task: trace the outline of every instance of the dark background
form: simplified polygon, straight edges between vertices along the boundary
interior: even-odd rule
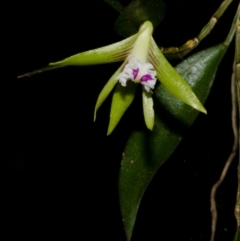
[[[85,67],[71,67],[38,75],[31,78],[17,79],[17,76],[79,52],[114,43],[122,39],[114,30],[114,22],[119,14],[103,1],[94,0],[77,3],[61,3],[44,5],[40,0],[30,4],[22,2],[9,8],[15,8],[14,23],[9,25],[8,34],[11,38],[9,52],[13,56],[7,82],[8,86],[6,90],[7,98],[3,101],[7,107],[6,120],[7,137],[5,142],[9,165],[11,172],[6,182],[8,193],[6,210],[8,214],[5,221],[9,237],[15,236],[19,238],[35,240],[40,238],[44,239],[87,240],[96,239],[123,241],[125,237],[119,208],[117,184],[119,167],[122,153],[128,136],[135,125],[144,121],[141,115],[140,96],[138,96],[113,133],[106,138],[111,99],[110,97],[99,110],[96,123],[93,123],[93,111],[97,97],[106,82],[118,67],[120,63]],[[209,115],[201,114],[173,155],[160,169],[148,188],[141,205],[132,240],[165,240],[204,241],[210,239],[210,225],[209,196],[212,185],[217,181],[226,160],[231,151],[233,140],[231,125],[231,106],[230,83],[235,45],[231,45],[221,64],[213,87],[205,106]],[[154,38],[159,45],[164,47],[179,46],[197,35],[221,3],[220,0],[203,0],[199,1],[183,0],[165,0],[167,11],[164,19],[154,32]],[[219,217],[216,241],[232,241],[236,226],[234,210],[237,183],[237,157],[217,194]],[[195,52],[219,43],[225,39],[238,4],[235,0],[216,26],[211,35],[204,40]]]

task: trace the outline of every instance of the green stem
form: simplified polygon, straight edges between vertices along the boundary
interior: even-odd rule
[[[238,6],[237,12],[234,18],[231,28],[227,37],[223,44],[227,47],[228,47],[232,40],[237,29],[237,25],[239,25],[240,12],[240,3]],[[238,59],[239,57],[240,53],[239,55],[238,53]]]
[[[211,32],[218,20],[223,14],[233,0],[226,0],[222,2],[218,9],[211,18],[209,22],[206,24],[198,35],[198,36],[188,41],[183,45],[179,47],[164,48],[160,47],[161,50],[166,57],[170,59],[177,58],[181,58],[187,54],[191,51],[196,47],[197,47],[200,42],[201,41]]]
[[[236,81],[238,89],[238,97],[239,103],[240,101],[240,71],[240,14],[238,17],[236,28],[236,41],[235,45],[236,47],[235,56],[236,72],[235,70]],[[239,114],[240,112],[240,103],[239,104]]]
[[[209,34],[217,22],[218,20],[223,14],[227,8],[233,0],[226,0],[222,2],[222,3],[218,9],[212,17],[208,23],[201,31],[197,38],[198,38],[200,42],[203,39]]]

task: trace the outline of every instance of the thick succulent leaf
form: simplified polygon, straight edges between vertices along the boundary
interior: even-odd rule
[[[154,125],[154,112],[153,103],[152,94],[146,91],[144,87],[142,87],[142,92],[143,104],[143,108],[144,118],[146,125],[148,129],[152,130]]]
[[[130,2],[130,3],[124,10],[122,14],[120,15],[115,23],[115,29],[117,33],[125,37],[130,36],[138,32],[139,28],[143,22],[148,21],[152,22],[154,28],[160,23],[164,16],[165,12],[165,4],[160,0],[134,0]]]
[[[151,50],[153,54],[150,54],[150,57],[149,57],[154,64],[154,66],[157,72],[157,77],[160,81],[165,87],[173,96],[194,108],[204,113],[206,113],[205,109],[189,85],[184,79],[170,64],[159,49],[152,37],[151,42]]]
[[[138,84],[135,83],[131,81],[128,81],[127,83],[127,87],[123,87],[119,82],[114,92],[111,106],[110,119],[110,123],[109,123],[107,135],[111,134],[111,133],[114,129],[122,117],[125,112],[132,102],[133,101]]]
[[[186,129],[190,127],[193,122],[196,118],[199,112],[175,98],[169,92],[163,85],[159,85],[154,92],[155,124],[152,133],[147,130],[134,131],[131,135],[127,143],[125,148],[120,170],[119,183],[119,193],[121,209],[127,240],[131,239],[137,213],[143,195],[148,185],[161,164],[166,161],[173,152],[181,140]],[[210,90],[219,64],[226,50],[227,49],[221,44],[200,52],[190,57],[177,66],[176,69],[186,80],[198,97],[200,101],[205,102]]]

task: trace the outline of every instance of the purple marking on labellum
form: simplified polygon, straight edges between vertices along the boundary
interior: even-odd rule
[[[147,82],[148,80],[152,80],[153,79],[151,75],[149,74],[145,74],[147,75],[143,75],[140,80],[140,82]]]
[[[139,68],[135,69],[133,69],[133,74],[132,72],[133,76],[135,80],[139,72]]]

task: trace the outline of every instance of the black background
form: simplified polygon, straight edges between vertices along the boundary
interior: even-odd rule
[[[11,173],[6,184],[8,191],[6,209],[8,213],[6,223],[8,235],[31,240],[44,239],[89,240],[93,239],[116,240],[126,240],[120,214],[117,185],[119,166],[125,143],[132,129],[144,121],[141,113],[140,96],[138,96],[113,133],[106,138],[111,99],[110,97],[99,110],[96,123],[93,123],[93,111],[97,97],[106,82],[118,67],[120,63],[85,67],[71,67],[38,75],[31,78],[17,79],[17,76],[79,52],[114,43],[122,39],[114,30],[114,22],[119,14],[102,0],[69,3],[43,4],[40,0],[33,3],[18,3],[10,8],[15,8],[14,25],[10,23],[7,34],[9,38],[11,63],[7,81],[6,98],[4,102],[7,107],[6,122],[7,137],[5,143]],[[233,139],[231,127],[231,105],[230,84],[235,44],[231,45],[221,64],[213,87],[205,106],[209,115],[201,114],[173,155],[160,169],[148,188],[141,205],[132,240],[176,240],[193,241],[209,240],[211,218],[209,208],[210,189],[216,181],[231,150]],[[168,0],[166,16],[160,25],[155,29],[154,38],[161,47],[179,46],[197,35],[221,3],[220,0],[203,0],[199,1],[181,0]],[[226,178],[219,190],[217,196],[219,216],[216,241],[232,241],[236,226],[234,210],[237,182],[236,170],[238,157],[234,160]],[[220,43],[226,37],[239,1],[235,0],[216,26],[211,35],[207,37],[195,51]],[[128,0],[121,3],[127,4]]]

